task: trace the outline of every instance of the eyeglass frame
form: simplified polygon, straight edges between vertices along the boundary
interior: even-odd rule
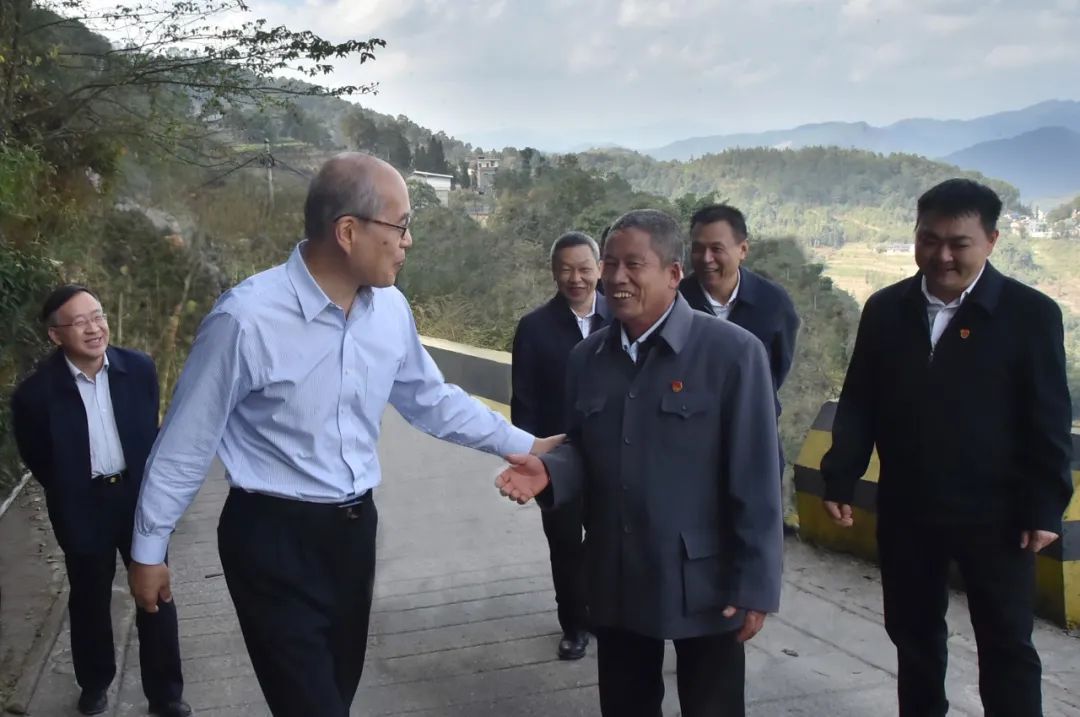
[[[400,238],[404,238],[405,235],[409,230],[412,218],[411,215],[407,217],[404,225],[395,224],[381,220],[352,213],[344,213],[334,218],[333,222],[334,224],[341,219],[348,217],[363,221],[369,222],[388,227],[394,228],[400,231]]]
[[[95,313],[90,318],[80,317],[71,323],[61,324],[53,324],[48,328],[63,328],[74,327],[80,330],[85,330],[92,323],[100,327],[108,325],[108,318],[106,312]],[[85,322],[81,326],[79,322]]]

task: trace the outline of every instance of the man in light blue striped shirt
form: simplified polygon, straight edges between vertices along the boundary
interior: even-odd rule
[[[346,717],[362,672],[374,573],[376,513],[371,494],[382,478],[376,449],[382,415],[388,401],[415,427],[437,437],[498,455],[546,450],[562,438],[538,439],[518,429],[455,386],[446,383],[419,339],[407,300],[393,285],[411,243],[409,194],[402,176],[387,163],[362,154],[343,154],[328,161],[311,184],[305,206],[305,241],[298,245],[286,263],[249,278],[223,295],[202,323],[147,466],[135,521],[131,586],[138,603],[148,610],[170,595],[168,570],[164,563],[170,534],[197,492],[215,455],[220,456],[232,487],[219,524],[219,553],[253,665],[272,713],[279,717]]]

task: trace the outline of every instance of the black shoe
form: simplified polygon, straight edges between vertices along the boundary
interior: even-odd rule
[[[557,652],[559,659],[566,660],[577,660],[583,658],[586,653],[586,649],[589,642],[589,633],[583,630],[572,631],[564,632],[558,646]]]
[[[83,690],[77,704],[78,710],[81,714],[88,715],[95,715],[100,714],[106,711],[108,704],[107,691],[104,689],[96,690]]]
[[[180,701],[175,701],[160,705],[151,705],[149,709],[149,714],[161,717],[190,717],[193,713],[190,707],[186,702]]]

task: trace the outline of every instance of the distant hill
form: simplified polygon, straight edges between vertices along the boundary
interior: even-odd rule
[[[944,158],[949,163],[1008,181],[1019,189],[1025,201],[1070,195],[1080,192],[1080,132],[1064,127],[1044,127],[1012,138],[980,143],[949,155]]]
[[[942,157],[983,142],[1006,139],[1044,127],[1062,127],[1080,132],[1080,101],[1051,100],[1018,110],[992,114],[967,120],[905,119],[884,127],[876,127],[863,122],[832,122],[804,125],[790,129],[753,133],[704,136],[682,140],[645,152],[654,158],[664,160],[683,160],[736,148],[768,147],[796,149],[813,146],[833,146],[885,153],[901,152],[933,157]]]

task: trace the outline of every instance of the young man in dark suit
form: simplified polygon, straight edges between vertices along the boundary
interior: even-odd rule
[[[749,248],[747,225],[744,216],[737,208],[722,203],[701,208],[692,216],[690,229],[692,273],[680,282],[680,292],[692,308],[727,320],[748,330],[762,342],[766,349],[775,391],[779,392],[792,364],[800,321],[789,295],[781,286],[743,267]],[[776,409],[779,416],[781,403],[776,399]]]
[[[980,692],[987,715],[1041,716],[1041,663],[1032,643],[1035,555],[1061,535],[1063,513],[1071,497],[1071,405],[1067,386],[1061,310],[1052,299],[998,272],[988,260],[998,240],[997,222],[1003,205],[992,189],[967,179],[952,179],[932,188],[919,199],[915,235],[917,274],[877,292],[866,302],[832,430],[833,445],[822,461],[826,510],[839,526],[852,526],[855,489],[876,444],[880,459],[877,516],[886,630],[897,648],[899,709],[902,717],[941,717],[949,710],[944,686],[947,658],[945,614],[950,563],[956,563],[964,582],[979,654]]]
[[[513,347],[511,417],[513,424],[535,435],[554,435],[565,432],[565,411],[563,403],[567,357],[576,344],[607,323],[605,298],[596,291],[599,274],[599,248],[592,238],[580,232],[568,232],[553,242],[550,254],[551,268],[557,291],[553,298],[521,319],[516,330]],[[559,621],[563,633],[556,652],[561,659],[579,659],[584,657],[589,639],[583,583],[582,501],[575,501],[558,510],[542,512],[542,521],[549,548]]]
[[[135,506],[146,460],[158,431],[159,385],[152,359],[136,351],[109,346],[109,326],[99,300],[87,287],[66,284],[52,293],[43,305],[42,318],[57,350],[18,386],[11,401],[16,442],[24,463],[45,490],[49,516],[59,544],[64,551],[70,589],[69,606],[72,652],[76,679],[83,691],[77,707],[82,714],[99,714],[107,709],[107,690],[116,673],[110,605],[117,550],[125,564],[129,565]],[[151,714],[172,717],[191,715],[190,707],[181,700],[183,688],[175,604],[163,601],[155,615],[138,609],[135,619],[140,643],[141,675]]]

